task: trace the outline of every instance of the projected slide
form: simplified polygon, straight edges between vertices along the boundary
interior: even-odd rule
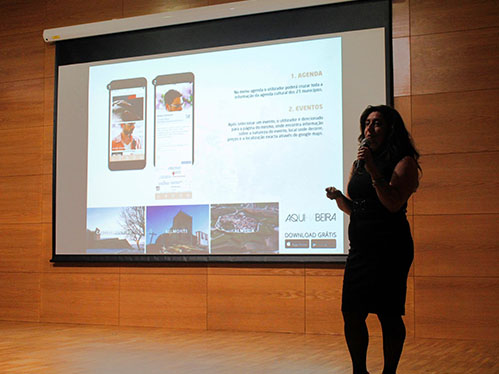
[[[246,45],[125,61],[103,63],[89,67],[88,88],[87,221],[87,254],[333,254],[344,253],[344,221],[333,205],[325,209],[324,188],[330,185],[343,186],[342,37],[321,36],[254,45]]]

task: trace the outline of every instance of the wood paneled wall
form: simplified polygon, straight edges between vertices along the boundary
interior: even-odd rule
[[[313,333],[342,333],[340,304],[343,267],[335,265],[236,265],[156,266],[133,265],[55,266],[51,263],[52,117],[54,73],[54,47],[42,41],[42,29],[228,2],[223,0],[141,0],[54,0],[0,0],[2,19],[0,25],[0,226],[0,319],[6,320],[149,326],[188,329],[211,329]],[[494,340],[499,337],[498,218],[499,211],[498,176],[499,127],[494,122],[498,119],[499,79],[499,3],[495,0],[393,0],[393,33],[396,106],[402,113],[422,155],[423,176],[419,190],[410,202],[409,215],[415,238],[416,254],[409,281],[406,322],[410,336]],[[369,316],[369,324],[375,334],[380,334],[377,322]]]

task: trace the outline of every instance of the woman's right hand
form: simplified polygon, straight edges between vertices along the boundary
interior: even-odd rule
[[[324,190],[326,190],[326,195],[328,199],[335,200],[335,201],[339,209],[345,213],[349,215],[350,215],[352,210],[351,207],[352,203],[350,199],[346,196],[339,190],[334,187],[328,187]]]
[[[341,197],[342,196],[342,192],[334,187],[328,187],[324,190],[326,190],[326,194],[327,198],[332,199],[330,200],[335,200]]]

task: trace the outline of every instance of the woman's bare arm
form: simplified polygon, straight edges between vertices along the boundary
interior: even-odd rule
[[[346,196],[339,190],[334,187],[327,187],[326,190],[326,195],[329,199],[334,200],[336,201],[338,208],[348,215],[351,215],[352,209],[352,203],[351,199],[347,196]],[[353,166],[350,172],[350,178],[351,178],[353,171]]]
[[[373,160],[370,149],[366,148],[359,151],[359,159],[365,160],[365,166],[367,171],[371,176],[372,182],[378,197],[382,204],[391,212],[397,212],[407,202],[411,195],[418,188],[418,168],[415,159],[409,156],[404,157],[396,166],[392,174],[390,181],[385,180],[376,167]]]

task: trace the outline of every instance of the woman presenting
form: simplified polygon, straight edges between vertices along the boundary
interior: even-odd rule
[[[408,273],[414,256],[412,237],[406,215],[407,202],[412,193],[417,190],[420,167],[418,163],[419,155],[399,113],[393,108],[382,105],[368,107],[362,114],[360,120],[361,133],[359,137],[360,147],[351,173],[346,196],[334,187],[326,188],[327,197],[335,201],[341,210],[350,216],[349,232],[350,248],[345,269],[343,286],[342,303],[345,337],[352,361],[354,374],[367,374],[366,359],[369,336],[366,323],[368,313],[375,313],[380,320],[383,336],[384,367],[383,374],[395,374],[402,351],[406,333],[405,326],[401,316],[405,314],[405,304]]]

